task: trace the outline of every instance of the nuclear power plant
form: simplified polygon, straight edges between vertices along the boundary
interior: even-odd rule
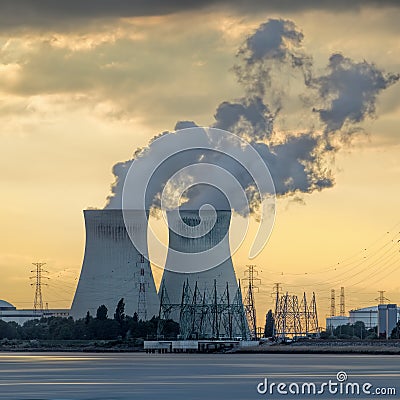
[[[255,318],[255,305],[253,297],[254,279],[254,266],[249,266],[248,272],[252,270],[245,297],[234,270],[229,239],[231,210],[176,210],[167,212],[169,236],[168,251],[158,294],[149,261],[147,242],[149,213],[137,210],[105,209],[100,210],[84,210],[86,241],[83,263],[71,310],[50,310],[43,305],[40,279],[45,271],[41,269],[43,263],[32,263],[36,266],[35,303],[33,310],[18,310],[7,302],[0,303],[0,320],[13,321],[22,323],[31,319],[53,316],[84,318],[88,312],[94,316],[100,305],[106,305],[111,319],[120,299],[124,299],[126,314],[132,316],[136,313],[140,320],[145,321],[158,316],[157,341],[145,341],[145,350],[150,352],[191,350],[212,349],[228,346],[247,346],[244,342],[261,337]],[[280,340],[302,337],[318,338],[320,331],[315,293],[310,302],[305,294],[300,300],[296,295],[280,294],[280,283],[275,283],[276,300],[273,327],[274,336]],[[349,311],[349,317],[345,316],[345,289],[341,286],[340,305],[340,316],[336,315],[335,289],[331,290],[331,315],[326,321],[327,331],[332,333],[338,327],[362,322],[367,330],[376,329],[376,337],[389,339],[400,317],[400,307],[388,303],[380,290],[379,306],[369,307]],[[170,319],[179,323],[178,341],[173,342],[164,336],[163,328]]]
[[[86,243],[83,263],[79,281],[71,309],[71,315],[75,318],[83,318],[88,311],[93,315],[99,306],[104,304],[110,312],[114,311],[119,300],[123,298],[126,305],[126,314],[131,315],[137,313],[139,318],[145,320],[160,314],[160,303],[147,254],[141,254],[133,244],[140,241],[142,249],[147,247],[147,229],[148,215],[144,221],[142,211],[129,211],[129,218],[124,218],[125,211],[113,209],[85,210]],[[165,267],[160,288],[167,294],[170,303],[175,305],[175,311],[168,316],[179,322],[181,314],[177,307],[181,304],[183,290],[187,291],[188,287],[196,288],[198,293],[210,293],[214,291],[223,295],[233,304],[235,297],[237,302],[238,285],[231,258],[229,239],[229,229],[232,211],[202,211],[200,216],[197,210],[181,210],[167,213],[169,229],[169,248]],[[243,331],[243,325],[240,329],[241,336]],[[215,254],[212,249],[217,249]]]
[[[169,239],[168,251],[159,290],[157,291],[149,261],[147,241],[149,213],[138,210],[104,209],[102,210],[84,210],[86,241],[83,263],[71,310],[45,310],[42,303],[37,310],[36,303],[38,292],[41,304],[40,279],[41,263],[33,263],[37,266],[35,304],[34,310],[17,310],[7,303],[0,312],[0,319],[19,321],[22,317],[26,320],[46,316],[71,316],[77,319],[86,317],[87,312],[94,316],[100,305],[106,305],[111,319],[120,299],[124,299],[126,315],[137,315],[140,320],[145,321],[158,316],[157,339],[157,343],[146,342],[145,347],[150,351],[163,349],[166,345],[163,328],[170,319],[179,323],[180,331],[179,338],[184,341],[196,340],[198,348],[217,340],[224,346],[261,337],[255,319],[255,308],[252,291],[254,276],[250,277],[246,296],[237,279],[231,257],[229,234],[231,219],[231,210],[175,210],[167,212]],[[319,337],[320,327],[318,321],[316,299],[314,293],[310,302],[304,293],[303,298],[280,294],[280,283],[277,283],[274,319],[274,336],[283,340],[293,337]],[[331,315],[326,322],[327,331],[332,332],[337,326],[363,322],[367,330],[378,326],[377,336],[388,339],[399,318],[399,308],[394,304],[385,304],[382,290],[379,306],[349,311],[349,317],[345,316],[345,289],[341,286],[340,307],[340,316],[335,315],[335,290],[331,290]],[[168,350],[175,348],[168,342]]]
[[[103,304],[108,308],[109,312],[113,313],[120,299],[124,298],[126,314],[132,315],[136,312],[144,320],[159,314],[159,301],[147,254],[140,254],[131,241],[129,234],[138,240],[145,241],[147,236],[147,225],[139,211],[130,211],[132,218],[125,224],[122,210],[107,209],[103,210],[84,210],[86,234],[86,241],[84,258],[79,281],[71,309],[71,315],[75,318],[83,318],[88,311],[94,316],[98,307]],[[133,217],[136,212],[139,218]]]

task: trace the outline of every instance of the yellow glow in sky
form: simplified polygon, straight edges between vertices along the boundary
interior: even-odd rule
[[[0,31],[0,181],[1,199],[0,266],[1,270],[0,297],[20,307],[31,307],[34,293],[29,279],[32,262],[45,261],[51,278],[43,296],[51,308],[69,308],[80,271],[84,246],[84,227],[82,210],[90,206],[103,208],[113,180],[112,167],[116,162],[130,159],[136,148],[145,146],[152,137],[165,130],[173,130],[177,120],[194,120],[200,125],[212,124],[216,107],[220,102],[241,97],[243,92],[232,71],[236,52],[246,35],[271,16],[293,20],[305,35],[304,45],[313,56],[316,69],[322,71],[331,53],[340,52],[358,62],[368,60],[387,72],[400,72],[400,7],[317,10],[301,6],[295,10],[247,12],[223,9],[207,9],[161,16],[115,18],[84,24],[74,21],[68,26],[39,26],[11,27]],[[301,202],[293,197],[279,199],[275,227],[269,243],[255,261],[247,260],[248,242],[233,256],[238,278],[242,278],[246,264],[257,264],[262,283],[256,296],[259,325],[263,325],[265,312],[273,306],[272,292],[274,283],[281,282],[283,290],[298,294],[316,292],[321,319],[328,315],[330,288],[346,287],[347,309],[376,304],[377,290],[385,290],[390,301],[400,303],[400,247],[396,248],[399,237],[400,159],[400,84],[395,84],[378,97],[375,118],[359,125],[363,130],[352,143],[342,149],[331,165],[336,180],[333,188],[301,196]],[[276,133],[303,129],[309,122],[293,99],[277,121]],[[375,241],[382,245],[389,244],[394,257],[389,260],[371,245]],[[299,88],[293,82],[288,90],[296,100]],[[356,253],[347,267],[342,263]],[[290,81],[291,77],[282,76],[283,85]],[[330,269],[334,265],[340,265],[341,269]]]

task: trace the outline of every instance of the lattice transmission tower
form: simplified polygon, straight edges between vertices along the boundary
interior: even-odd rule
[[[335,289],[331,289],[331,294],[330,311],[330,316],[332,317],[336,315],[336,300]]]
[[[274,285],[274,289],[272,293],[272,297],[273,296],[275,300],[275,305],[274,314],[275,316],[278,310],[278,307],[281,290],[281,283],[275,283]]]
[[[384,295],[385,291],[379,291],[378,294],[379,292],[379,297],[374,300],[379,301],[379,303],[380,305],[385,304],[391,300],[387,298]]]
[[[318,336],[320,331],[318,323],[317,306],[315,293],[312,294],[311,302],[309,302],[305,293],[304,292],[303,297],[300,302],[298,296],[287,293],[280,296],[278,300],[278,307],[275,316],[275,322],[276,336],[284,340],[284,339],[292,337],[313,336]]]
[[[148,260],[142,255],[138,256],[137,266],[140,271],[138,285],[139,289],[138,298],[138,304],[137,309],[138,319],[143,321],[147,321],[147,314],[146,293],[146,289],[150,284],[146,281],[145,274],[145,269],[148,268]]]
[[[226,338],[233,339],[239,337],[244,340],[248,340],[250,335],[246,321],[246,317],[243,305],[240,284],[232,299],[227,282],[224,290],[218,290],[216,281],[211,289],[200,290],[197,281],[192,289],[188,281],[183,283],[181,302],[178,304],[171,303],[163,282],[161,288],[160,309],[157,336],[162,339],[165,323],[175,315],[179,315],[180,336],[183,340],[194,339],[217,339]]]
[[[30,279],[35,279],[35,283],[31,283],[31,286],[35,286],[35,290],[34,303],[33,308],[35,312],[43,312],[44,306],[43,308],[43,303],[42,286],[47,286],[47,284],[42,282],[43,279],[50,279],[45,275],[49,271],[43,270],[43,266],[47,263],[36,263],[32,263],[36,268],[30,271],[36,275],[30,277]]]
[[[250,332],[251,338],[253,339],[257,339],[257,326],[256,313],[254,293],[259,291],[259,287],[255,283],[261,284],[261,279],[257,278],[258,272],[255,265],[247,265],[247,268],[244,273],[245,275],[244,281],[247,281],[246,288],[246,293],[244,301],[244,308]]]
[[[341,287],[340,298],[340,316],[345,316],[345,291],[344,287]]]

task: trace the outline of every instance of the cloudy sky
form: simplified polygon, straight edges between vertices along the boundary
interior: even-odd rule
[[[331,54],[341,54],[352,68],[365,66],[387,78],[400,72],[400,8],[396,0],[358,1],[269,1],[267,5],[260,1],[112,1],[99,0],[54,2],[49,0],[3,0],[0,5],[0,77],[1,219],[0,264],[3,278],[0,283],[0,297],[22,307],[31,307],[34,292],[29,283],[30,262],[45,261],[51,278],[44,294],[51,307],[69,307],[79,274],[84,246],[83,208],[104,206],[115,178],[112,172],[113,165],[131,158],[137,148],[145,146],[153,136],[166,130],[173,130],[177,121],[188,120],[206,126],[214,124],[217,107],[222,103],[242,98],[248,88],[238,81],[238,51],[263,23],[271,19],[291,20],[302,37],[299,52],[312,61],[314,86],[307,91],[298,72],[283,65],[275,68],[264,100],[274,111],[279,103],[282,107],[274,122],[274,137],[285,138],[299,131],[322,135],[328,124],[323,125],[321,110],[339,94],[335,90],[328,101],[323,95],[329,88],[327,77],[334,77],[328,66]],[[332,187],[305,193],[293,192],[279,198],[276,223],[269,243],[255,262],[263,282],[257,298],[261,314],[271,305],[270,293],[275,282],[281,282],[283,289],[298,293],[304,290],[317,292],[321,317],[327,315],[330,289],[346,286],[348,308],[373,304],[378,290],[386,290],[391,301],[400,303],[399,203],[400,187],[400,83],[394,83],[373,91],[361,92],[374,98],[361,118],[348,119],[340,135],[340,147],[322,160],[332,179]],[[245,246],[234,257],[238,278],[242,277],[247,252]],[[342,86],[343,101],[352,102],[351,79]],[[284,93],[281,103],[277,102],[276,93]]]

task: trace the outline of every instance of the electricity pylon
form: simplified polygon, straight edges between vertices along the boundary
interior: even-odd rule
[[[47,284],[42,282],[42,278],[49,279],[47,276],[43,275],[49,272],[41,268],[47,263],[31,263],[37,268],[33,270],[30,271],[36,275],[30,277],[31,279],[35,279],[35,283],[31,283],[31,286],[35,286],[35,292],[34,303],[33,307],[35,312],[39,311],[43,313],[43,305],[42,286],[47,286]]]

